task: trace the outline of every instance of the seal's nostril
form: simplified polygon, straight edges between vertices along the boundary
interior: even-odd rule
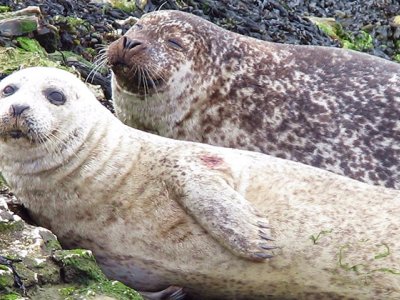
[[[28,105],[11,105],[9,110],[11,115],[15,117],[18,116],[19,116],[26,110],[30,108]]]
[[[132,40],[128,38],[125,35],[123,38],[123,48],[126,49],[132,49],[142,44],[140,41],[136,40]]]

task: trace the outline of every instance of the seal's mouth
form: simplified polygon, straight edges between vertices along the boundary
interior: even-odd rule
[[[10,132],[8,133],[10,137],[14,139],[18,139],[23,137],[27,137],[27,135],[23,132],[20,130],[10,130],[12,131],[8,131]]]
[[[121,88],[131,93],[142,95],[149,95],[160,92],[166,81],[161,78],[157,78],[156,76],[152,76],[151,72],[144,68],[137,67],[133,70],[124,64],[117,64],[111,67],[116,77],[116,79]]]

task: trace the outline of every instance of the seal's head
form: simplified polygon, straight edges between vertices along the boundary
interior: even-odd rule
[[[107,54],[108,60],[113,72],[115,80],[118,88],[128,93],[148,96],[165,92],[169,87],[174,86],[175,92],[180,93],[189,87],[201,88],[195,79],[207,79],[207,72],[214,72],[215,68],[207,67],[218,63],[213,59],[220,59],[222,48],[219,44],[224,42],[224,36],[232,34],[207,21],[194,15],[178,11],[170,11],[166,10],[146,14],[123,36],[108,46]],[[219,54],[214,56],[213,51]]]
[[[80,114],[84,114],[90,108],[90,104],[95,98],[82,82],[73,75],[65,71],[53,68],[34,67],[26,69],[16,72],[2,80],[0,84],[0,142],[10,145],[16,145],[19,147],[32,147],[32,144],[41,144],[53,137],[61,139],[82,129],[81,120],[77,120]]]
[[[97,103],[96,99],[89,89],[76,77],[66,71],[53,68],[36,67],[22,70],[14,73],[4,79],[0,83],[0,169],[7,179],[11,186],[15,188],[21,181],[20,174],[35,174],[56,168],[66,163],[70,157],[76,156],[85,143],[92,132],[96,129],[99,122],[105,122],[113,117],[107,109]]]

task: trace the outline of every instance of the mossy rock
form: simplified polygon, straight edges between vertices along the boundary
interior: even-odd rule
[[[79,284],[77,287],[67,287],[60,290],[60,294],[66,297],[65,299],[75,299],[79,296],[86,295],[96,296],[97,295],[105,295],[122,300],[133,300],[142,299],[141,295],[118,281],[111,281],[107,279],[98,266],[91,251],[80,249],[75,249],[73,250],[65,250],[55,251],[53,258],[62,265],[64,276],[64,280],[69,283]]]
[[[352,34],[352,33],[345,30],[341,24],[337,22],[332,18],[307,17],[311,22],[315,24],[318,28],[334,40],[338,40],[341,44],[343,48],[351,49],[358,51],[366,51],[371,49],[374,47],[373,42],[373,38],[369,33],[365,31],[361,31],[356,35]]]
[[[0,47],[0,73],[8,75],[20,68],[23,68],[36,66],[61,67],[60,63],[51,61],[47,57],[43,56],[43,52],[29,52],[22,49],[14,48],[10,48]]]
[[[93,299],[135,300],[142,299],[138,293],[119,282],[108,280],[99,268],[91,251],[79,249],[63,251],[55,235],[48,230],[25,223],[21,218],[10,211],[6,202],[6,197],[0,195],[0,255],[5,259],[13,260],[13,266],[26,289],[28,298],[32,300],[60,300]],[[8,266],[0,265],[0,300],[7,299],[28,299],[24,297],[22,288],[15,287],[13,270]]]
[[[0,5],[0,13],[4,13],[12,11],[10,10],[12,9],[8,6]]]
[[[135,1],[127,0],[111,0],[108,2],[110,2],[112,6],[126,12],[132,12],[136,10],[136,8]],[[142,0],[143,1],[138,1],[138,2],[140,6],[139,8],[142,9],[146,6],[147,2]]]

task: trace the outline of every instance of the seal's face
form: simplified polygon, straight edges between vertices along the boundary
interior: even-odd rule
[[[195,16],[177,11],[159,11],[144,15],[125,35],[110,45],[107,51],[108,62],[112,69],[119,89],[132,94],[151,96],[153,94],[160,94],[166,91],[170,86],[179,87],[180,85],[193,86],[196,78],[199,74],[198,69],[204,69],[207,62],[198,60],[202,57],[208,57],[202,54],[209,51],[209,38],[204,33],[209,26],[215,26]]]
[[[85,110],[86,105],[85,101],[79,101],[82,97],[81,92],[85,92],[88,89],[77,88],[76,84],[81,84],[77,78],[65,71],[51,68],[30,68],[15,73],[7,77],[0,82],[0,141],[10,145],[15,144],[21,147],[30,147],[34,144],[40,144],[52,138],[60,138],[61,136],[70,134],[73,129],[71,124],[75,124],[74,119],[76,114],[80,114],[76,110]],[[82,102],[75,104],[71,109],[72,102]]]

